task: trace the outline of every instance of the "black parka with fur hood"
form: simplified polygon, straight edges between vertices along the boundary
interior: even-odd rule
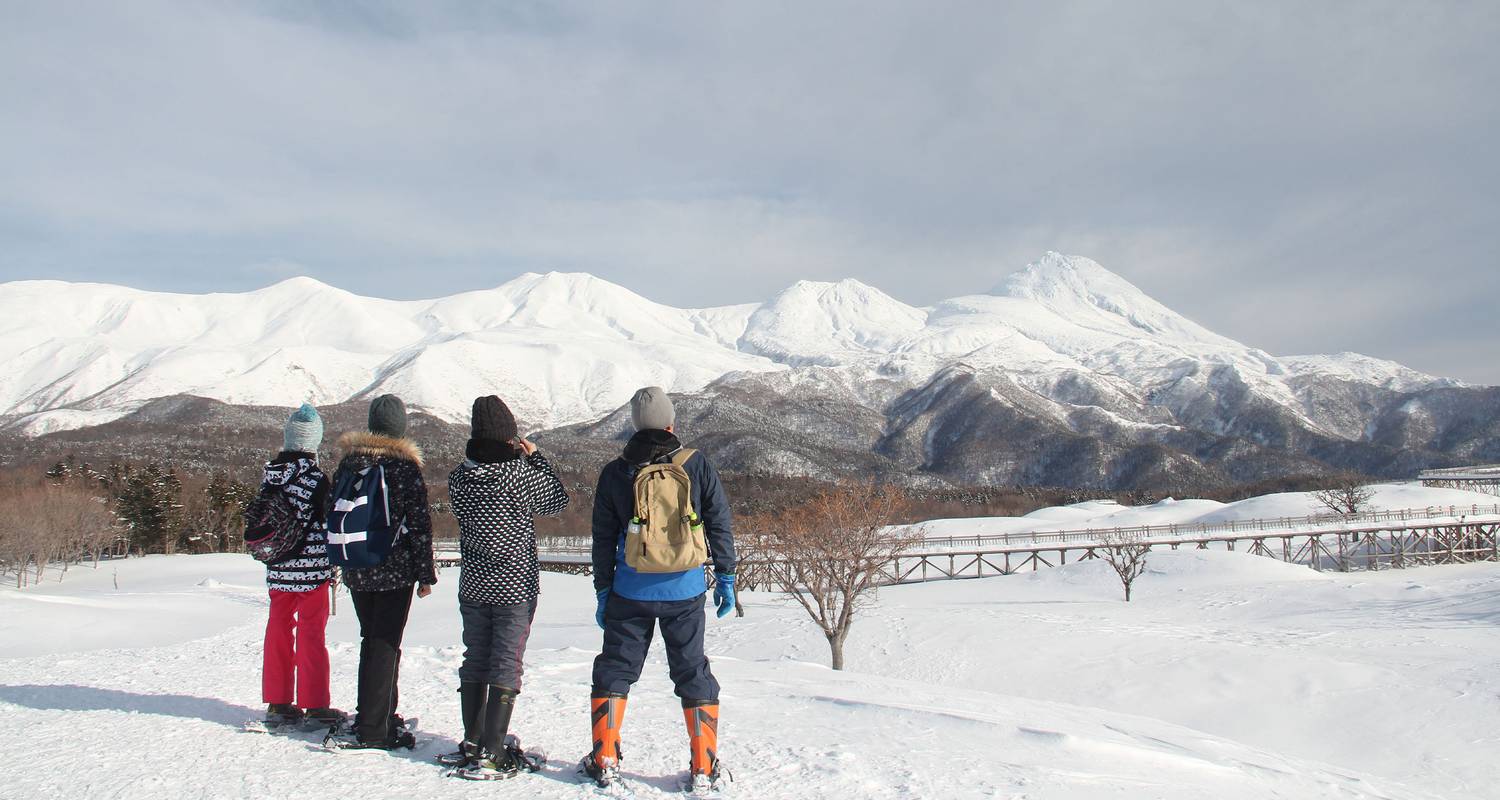
[[[397,538],[387,559],[376,567],[344,570],[344,583],[355,591],[385,591],[408,588],[415,582],[431,585],[437,582],[432,543],[432,531],[426,486],[422,474],[422,452],[411,439],[398,439],[367,432],[354,432],[341,437],[339,445],[344,455],[333,478],[335,486],[346,472],[358,472],[379,463],[384,469],[392,517],[403,521],[404,531]]]

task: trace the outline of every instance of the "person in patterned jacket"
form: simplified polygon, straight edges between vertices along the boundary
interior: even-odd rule
[[[340,749],[387,749],[415,747],[415,739],[397,713],[400,648],[413,597],[426,598],[437,581],[427,491],[422,472],[422,452],[415,442],[406,437],[407,415],[403,401],[388,393],[371,401],[367,432],[348,433],[339,440],[344,454],[332,481],[336,486],[344,473],[358,473],[379,463],[383,467],[392,519],[400,520],[400,530],[385,561],[374,567],[344,570],[343,581],[350,591],[360,626],[361,643],[356,714],[353,725],[331,731],[324,745]]]
[[[318,466],[316,453],[323,437],[324,425],[315,407],[304,403],[286,422],[282,450],[265,466],[263,484],[267,487],[279,487],[296,510],[296,519],[305,532],[299,545],[286,557],[266,564],[270,611],[264,640],[263,699],[268,705],[266,723],[274,725],[297,724],[305,718],[322,725],[336,724],[342,714],[330,708],[330,665],[325,640],[333,576],[326,549],[325,517],[330,481]]]
[[[456,776],[479,780],[505,778],[534,767],[522,757],[518,741],[506,737],[521,683],[524,651],[540,593],[537,548],[533,517],[561,514],[570,498],[551,464],[530,441],[519,438],[515,416],[500,398],[492,395],[475,399],[472,414],[472,436],[466,447],[466,460],[449,475],[451,505],[460,525],[461,566],[459,592],[465,651],[459,674],[464,736],[458,751],[438,759],[454,767]]]

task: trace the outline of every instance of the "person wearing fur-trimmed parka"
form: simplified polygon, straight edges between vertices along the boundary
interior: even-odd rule
[[[455,776],[476,780],[492,780],[514,776],[522,769],[534,770],[538,763],[522,754],[518,739],[508,736],[510,721],[521,686],[524,653],[540,592],[534,517],[560,514],[568,505],[569,497],[554,468],[532,443],[520,437],[514,415],[500,398],[492,395],[475,399],[472,415],[472,435],[466,447],[466,460],[449,475],[448,484],[452,507],[460,527],[461,566],[459,596],[465,654],[459,673],[464,735],[458,750],[438,760],[455,768]]]
[[[406,437],[407,419],[405,406],[399,398],[389,394],[374,398],[369,408],[368,431],[347,433],[338,442],[344,455],[332,480],[336,487],[345,473],[356,473],[378,464],[383,467],[392,519],[400,520],[400,529],[388,556],[379,566],[344,570],[344,583],[350,590],[359,624],[361,637],[356,716],[350,727],[330,733],[326,744],[337,748],[384,749],[415,746],[415,738],[405,727],[398,713],[400,648],[411,605],[414,585],[417,598],[429,596],[437,579],[432,546],[432,534],[426,486],[422,476],[422,452],[415,442]]]

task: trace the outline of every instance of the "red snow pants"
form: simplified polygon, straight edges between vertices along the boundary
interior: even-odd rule
[[[330,610],[330,591],[327,583],[309,592],[287,592],[270,590],[270,612],[264,642],[263,701],[269,704],[294,704],[305,709],[324,709],[330,705],[330,664],[325,642],[325,629]]]

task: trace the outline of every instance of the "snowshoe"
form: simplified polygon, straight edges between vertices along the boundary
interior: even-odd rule
[[[416,720],[404,721],[401,727],[392,726],[385,741],[364,741],[357,736],[357,726],[348,722],[331,728],[323,741],[323,747],[328,750],[341,751],[346,750],[377,751],[387,751],[404,748],[410,750],[417,749],[421,743],[412,729]]]
[[[456,768],[466,767],[479,761],[482,755],[482,747],[477,743],[463,740],[456,751],[439,755],[435,760],[440,765]]]
[[[329,729],[341,726],[347,722],[348,716],[345,712],[331,708],[308,709],[303,714],[302,728],[307,731],[322,729]]]
[[[538,752],[528,752],[523,749],[518,738],[513,734],[507,734],[502,754],[497,757],[486,752],[469,764],[452,771],[450,775],[470,780],[500,780],[513,777],[522,772],[534,773],[541,770],[546,760],[545,754]]]
[[[259,720],[250,720],[245,723],[244,728],[247,732],[277,734],[300,730],[304,720],[304,713],[295,706],[290,704],[270,704],[263,718]]]

